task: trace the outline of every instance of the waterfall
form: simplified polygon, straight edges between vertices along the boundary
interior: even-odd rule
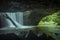
[[[23,25],[23,12],[17,12],[16,15],[16,19],[18,22],[18,23]]]
[[[7,13],[12,19],[18,22],[18,23],[23,25],[23,13],[21,12],[16,12],[12,13]]]

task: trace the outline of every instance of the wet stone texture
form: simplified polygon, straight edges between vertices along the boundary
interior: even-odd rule
[[[55,40],[53,38],[49,37],[48,37],[44,34],[38,37],[31,31],[30,31],[28,35],[26,36],[28,37],[23,36],[25,37],[20,37],[12,33],[10,34],[4,34],[6,35],[2,34],[4,35],[0,35],[0,39],[3,40]]]

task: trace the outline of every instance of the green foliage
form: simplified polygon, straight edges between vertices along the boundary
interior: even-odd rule
[[[40,30],[41,32],[46,34],[49,35],[57,40],[58,39],[56,35],[55,36],[56,29],[58,29],[57,25],[58,26],[59,23],[60,25],[60,11],[59,11],[55,13],[54,13],[51,15],[49,15],[41,19],[41,21],[37,24],[40,26]],[[59,40],[60,40],[60,39],[59,38]]]
[[[59,11],[55,13],[54,13],[51,15],[49,15],[41,19],[41,20],[39,23],[41,24],[41,21],[43,22],[54,22],[58,24],[60,24],[60,11]]]

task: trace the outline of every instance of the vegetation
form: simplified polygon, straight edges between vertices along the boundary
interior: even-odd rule
[[[57,12],[56,12],[51,15],[49,15],[41,19],[41,21],[37,24],[40,26],[40,30],[42,33],[46,33],[45,34],[50,36],[56,39],[57,40],[60,40],[60,39],[58,39],[57,35],[55,35],[56,31],[56,28],[57,30],[60,23],[60,11],[59,11]]]

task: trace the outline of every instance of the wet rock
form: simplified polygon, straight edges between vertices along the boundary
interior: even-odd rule
[[[0,35],[0,39],[3,40],[20,40],[19,37],[14,34],[5,34],[7,35],[4,34],[2,35]]]

